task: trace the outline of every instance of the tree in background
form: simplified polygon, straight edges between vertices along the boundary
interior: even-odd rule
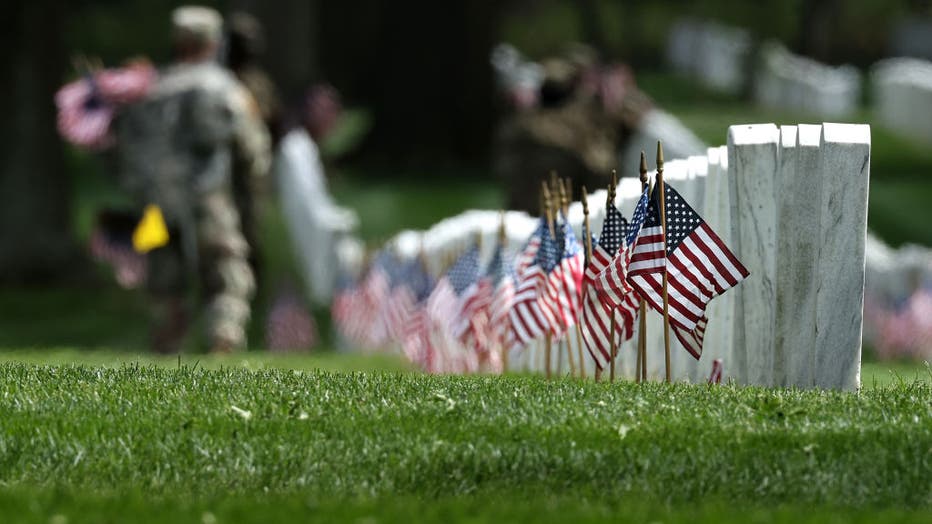
[[[62,34],[67,4],[53,0],[22,0],[5,3],[0,21],[0,68],[5,78],[0,87],[0,156],[3,160],[0,166],[0,281],[34,281],[67,274],[75,259],[76,247],[72,239],[70,224],[70,178],[64,168],[61,144],[56,134],[53,95],[60,85],[66,62]]]

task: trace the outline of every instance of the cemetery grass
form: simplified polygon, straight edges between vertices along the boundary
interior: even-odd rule
[[[258,522],[293,520],[298,515],[340,521],[562,521],[837,522],[927,521],[932,515],[932,381],[903,379],[856,394],[718,386],[580,382],[566,378],[547,382],[538,377],[437,376],[379,371],[344,373],[274,369],[205,368],[194,365],[125,364],[113,367],[0,363],[0,510],[3,522]]]

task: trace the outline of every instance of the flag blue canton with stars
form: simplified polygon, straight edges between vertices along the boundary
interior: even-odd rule
[[[645,188],[637,204],[631,222],[628,224],[625,242],[627,246],[631,246],[637,238],[642,227],[660,226],[659,216],[655,217],[649,213],[649,208],[654,205],[653,199],[649,199],[649,188]],[[650,221],[656,217],[656,224]]]
[[[597,244],[611,255],[613,255],[617,253],[621,244],[622,239],[627,232],[627,221],[621,214],[615,205],[609,204],[605,219],[603,223],[601,234]]]
[[[675,189],[664,182],[665,194],[666,220],[667,230],[666,238],[668,255],[672,253],[684,239],[704,222],[700,217]]]
[[[550,274],[559,262],[559,257],[557,244],[551,235],[548,227],[545,226],[541,234],[541,242],[535,260],[535,264],[542,268],[545,274]]]
[[[561,213],[561,223],[558,234],[557,232],[558,242],[557,247],[562,249],[562,258],[570,258],[577,255],[580,251],[580,246],[576,239],[575,234],[568,221]]]
[[[479,269],[479,253],[478,246],[474,245],[461,256],[459,258],[447,272],[448,279],[455,292],[459,296],[467,288],[478,279]]]

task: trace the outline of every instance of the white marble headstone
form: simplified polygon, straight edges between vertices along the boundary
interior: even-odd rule
[[[781,195],[778,276],[778,317],[777,350],[780,360],[780,371],[776,383],[785,386],[811,387],[813,360],[816,342],[815,335],[815,310],[820,252],[820,226],[822,178],[820,141],[821,137],[821,125],[796,125],[795,142],[791,145],[785,140],[781,164],[782,174],[780,188]]]
[[[757,385],[772,386],[774,359],[775,325],[777,234],[776,178],[777,174],[780,133],[774,124],[730,126],[728,135],[729,157],[729,178],[732,200],[735,206],[732,215],[732,228],[735,233],[733,251],[749,271],[751,275],[737,286],[737,303],[735,319],[734,358],[738,380]]]
[[[860,387],[861,339],[862,333],[868,191],[870,164],[871,135],[869,126],[849,124],[823,124],[820,147],[822,155],[822,174],[820,252],[816,314],[816,351],[813,371],[815,386],[853,391]]]

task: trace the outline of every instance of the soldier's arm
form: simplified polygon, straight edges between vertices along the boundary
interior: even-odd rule
[[[234,122],[233,130],[234,152],[236,162],[247,178],[247,183],[253,191],[263,191],[269,174],[272,156],[270,136],[261,116],[258,106],[252,96],[244,88],[238,88],[233,91],[230,102],[232,107]]]

